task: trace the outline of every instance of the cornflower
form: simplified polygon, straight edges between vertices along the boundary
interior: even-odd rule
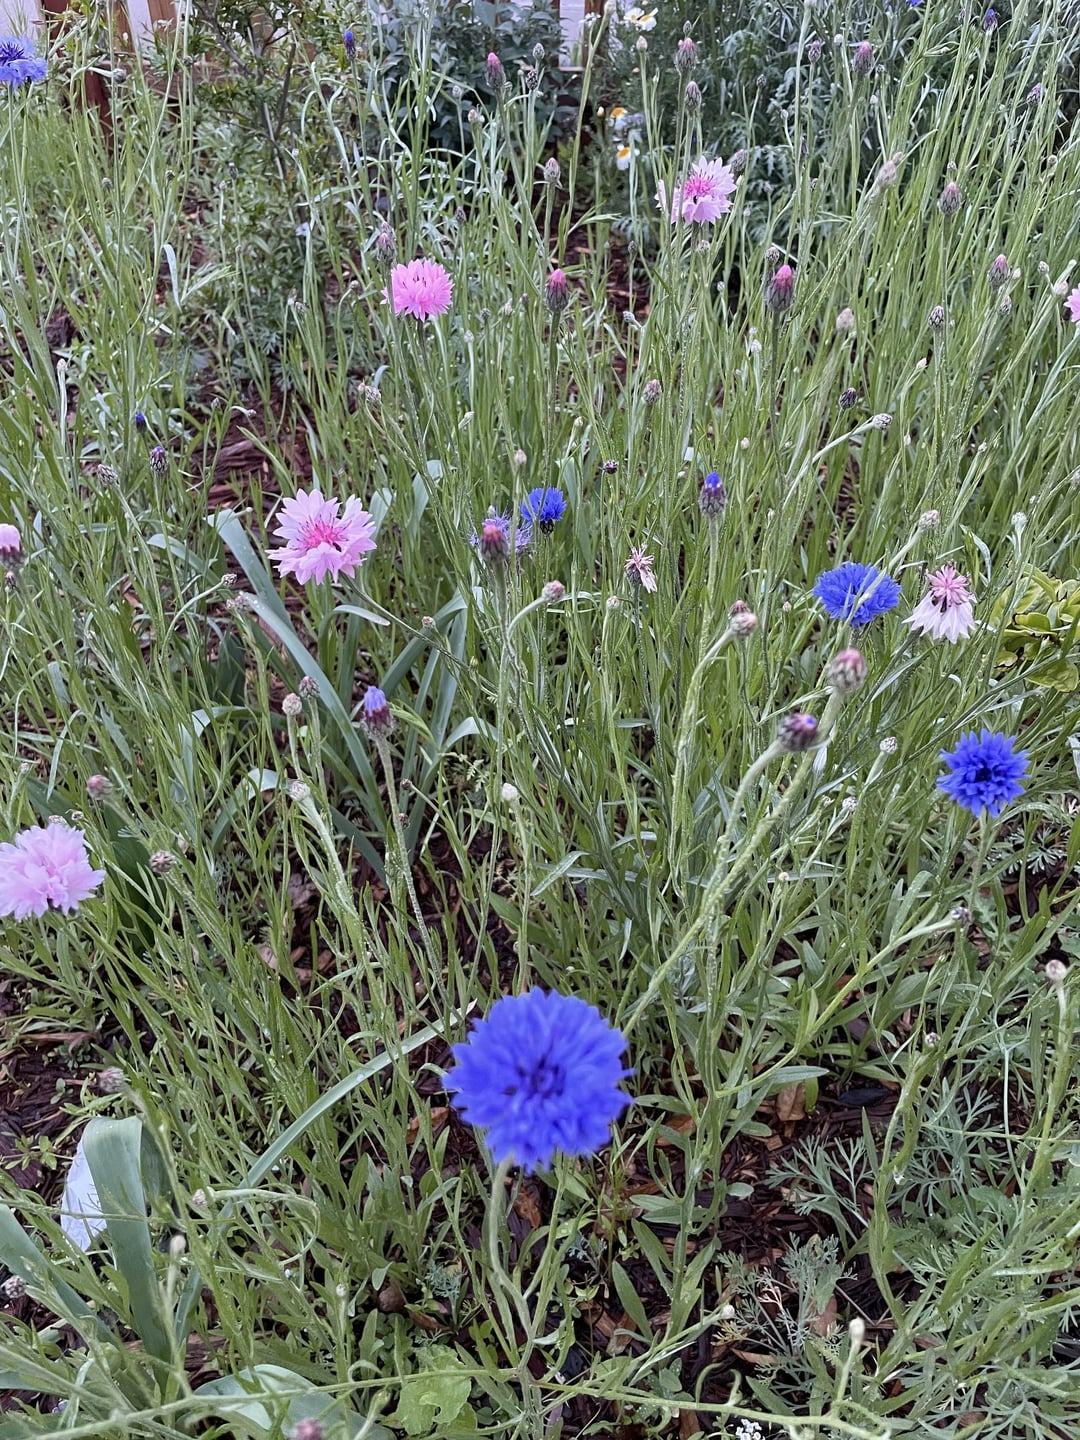
[[[329,575],[336,579],[341,575],[351,578],[357,568],[364,563],[364,556],[376,548],[374,519],[356,498],[346,499],[342,514],[339,500],[325,498],[317,486],[309,492],[299,489],[295,498],[284,500],[275,534],[284,540],[284,544],[269,551],[269,557],[276,563],[281,574],[294,574],[300,583],[321,582]]]
[[[974,596],[970,589],[968,579],[950,563],[928,576],[929,589],[927,593],[904,623],[936,640],[944,639],[952,643],[968,637],[975,627],[973,607]]]
[[[395,315],[408,314],[423,322],[446,313],[451,304],[453,283],[449,274],[439,262],[418,259],[394,266],[390,273],[390,295]]]
[[[942,752],[940,757],[950,772],[938,780],[938,787],[958,804],[980,817],[984,809],[996,818],[1006,803],[1019,797],[1025,791],[1021,781],[1027,770],[1027,752],[1015,750],[1016,738],[996,733],[984,728],[978,735],[973,731],[963,733],[953,752]]]
[[[675,188],[669,210],[665,187],[662,182],[658,187],[657,200],[661,209],[668,213],[672,225],[680,219],[693,224],[710,224],[732,209],[730,197],[736,189],[737,181],[733,171],[719,159],[709,160],[702,158],[693,164],[686,179]]]
[[[80,903],[94,893],[105,876],[105,871],[91,869],[83,832],[58,820],[43,826],[30,827],[18,834],[13,841],[0,844],[0,916],[8,915],[19,921],[31,915],[41,917],[51,908],[67,913],[75,911]]]

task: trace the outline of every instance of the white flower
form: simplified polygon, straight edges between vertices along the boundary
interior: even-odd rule
[[[976,625],[973,612],[974,596],[970,590],[968,580],[951,565],[946,565],[928,577],[930,587],[926,595],[905,622],[919,632],[954,643],[969,636]]]
[[[636,29],[640,32],[651,31],[656,27],[656,10],[646,11],[640,7],[635,6],[627,10],[624,17],[625,24]]]

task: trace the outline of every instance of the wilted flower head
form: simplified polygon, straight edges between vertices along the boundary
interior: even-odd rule
[[[47,72],[47,60],[35,56],[33,43],[29,38],[0,37],[0,83],[15,87],[43,80]]]
[[[661,183],[658,188],[657,198],[660,208],[668,214],[672,225],[680,219],[693,224],[710,224],[732,209],[730,197],[737,187],[737,180],[732,170],[719,159],[709,160],[702,158],[693,164],[687,177],[676,187],[669,208],[665,186]]]
[[[791,307],[793,302],[794,284],[794,273],[790,265],[784,263],[776,269],[766,282],[765,291],[765,302],[767,309],[776,314],[782,313]]]
[[[633,586],[643,588],[651,593],[656,592],[657,584],[653,569],[654,561],[652,556],[645,553],[643,547],[633,547],[625,565],[625,573]]]
[[[1076,324],[1080,325],[1080,286],[1076,286],[1066,298],[1065,303],[1071,321]]]
[[[322,581],[329,575],[336,580],[340,574],[350,579],[357,568],[364,563],[364,556],[375,549],[375,522],[358,499],[348,498],[340,515],[341,503],[334,499],[324,499],[320,489],[316,487],[309,492],[299,489],[296,497],[285,500],[279,513],[279,523],[274,533],[286,543],[268,552],[282,574],[294,574],[298,582]]]
[[[449,274],[439,262],[418,259],[405,264],[395,265],[391,271],[391,297],[395,315],[409,314],[423,321],[442,315],[449,309],[452,297],[453,283]]]
[[[486,1129],[487,1144],[496,1163],[513,1162],[528,1170],[548,1166],[557,1151],[573,1157],[591,1154],[607,1143],[612,1125],[630,1101],[618,1084],[631,1073],[620,1063],[627,1041],[593,1006],[578,998],[534,989],[521,996],[503,997],[493,1005],[486,1019],[474,1023],[468,1041],[453,1047],[454,1066],[447,1078],[447,1089],[457,1094],[454,1103],[469,1123]]]
[[[32,915],[41,917],[51,908],[70,914],[95,891],[105,877],[105,871],[91,869],[83,832],[61,822],[27,828],[16,836],[14,841],[0,844],[0,915],[20,920]]]
[[[567,507],[565,499],[560,489],[553,487],[539,487],[530,491],[521,507],[522,525],[529,526],[536,523],[543,532],[550,533],[556,523],[565,514]]]
[[[892,577],[872,565],[850,561],[820,575],[813,588],[813,593],[821,602],[826,611],[832,618],[846,620],[854,627],[860,627],[899,604],[900,587]]]
[[[975,597],[970,589],[968,580],[950,563],[929,575],[929,591],[905,622],[919,632],[954,643],[969,636],[975,627],[973,607]]]
[[[973,731],[963,733],[954,752],[941,752],[941,758],[950,772],[938,780],[938,787],[960,805],[979,817],[984,809],[996,817],[1005,805],[1023,793],[1024,787],[1021,781],[1027,770],[1027,752],[1015,750],[1017,739],[983,729],[978,735]]]
[[[861,76],[868,76],[874,68],[874,53],[872,45],[867,40],[857,44],[852,63],[852,67],[855,73]]]

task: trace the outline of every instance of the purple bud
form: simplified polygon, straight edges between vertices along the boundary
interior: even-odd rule
[[[746,602],[740,600],[733,603],[728,611],[729,627],[738,638],[745,638],[756,630],[758,623],[758,618],[750,609]]]
[[[945,326],[946,314],[944,308],[940,305],[936,305],[930,310],[928,318],[928,324],[932,331],[939,331]]]
[[[699,493],[699,507],[703,515],[711,522],[723,516],[727,501],[727,493],[723,481],[717,472],[713,471],[701,478]]]
[[[343,40],[344,48],[347,59],[351,62],[355,60],[356,54],[356,42],[354,32],[350,29],[346,29],[343,34]]]
[[[555,268],[548,279],[545,292],[545,302],[550,313],[556,316],[562,313],[570,303],[570,297],[567,277],[561,268]]]
[[[806,53],[807,57],[812,64],[820,63],[823,53],[823,46],[821,40],[815,39],[810,41],[806,48]]]
[[[874,54],[872,45],[867,41],[862,41],[856,48],[852,64],[852,68],[857,75],[864,76],[870,75],[874,67]]]
[[[164,447],[159,444],[153,447],[149,455],[149,463],[151,471],[159,477],[168,471],[168,457]]]
[[[838,403],[841,411],[846,411],[854,407],[858,400],[858,391],[853,387],[847,387],[840,394]]]
[[[675,68],[680,76],[689,76],[698,64],[698,47],[690,36],[685,36],[678,42],[675,58]]]
[[[991,288],[996,291],[1006,284],[1010,274],[1010,267],[1007,257],[1003,254],[999,254],[994,260],[989,268],[988,277]]]
[[[782,719],[778,727],[777,742],[782,750],[792,753],[799,753],[807,750],[816,742],[818,730],[818,722],[814,716],[805,713],[797,712]]]
[[[949,181],[943,189],[939,197],[938,204],[939,210],[943,216],[950,217],[958,212],[962,203],[962,193],[956,181]]]
[[[992,8],[988,8],[983,18],[982,25],[982,29],[988,33],[992,33],[998,28],[999,18],[996,12]]]
[[[147,431],[148,425],[147,419],[144,413],[140,410],[136,410],[133,417],[135,428],[138,433],[143,434]]]
[[[702,93],[696,82],[692,79],[687,82],[684,92],[683,99],[684,106],[687,111],[692,113],[700,110],[702,103]]]
[[[773,274],[767,282],[765,288],[765,307],[776,315],[789,309],[793,303],[794,283],[794,272],[789,265],[783,264]]]
[[[374,738],[384,737],[390,733],[394,725],[394,719],[390,711],[386,697],[383,691],[377,687],[371,685],[364,695],[361,722],[368,735]]]
[[[543,169],[544,177],[546,182],[552,185],[558,185],[561,180],[561,170],[559,162],[555,157],[550,157],[545,163]]]
[[[642,395],[643,402],[648,406],[652,406],[658,403],[662,394],[662,388],[658,379],[650,379],[645,384],[643,388]]]
[[[384,267],[390,266],[394,261],[396,254],[396,244],[394,234],[389,225],[384,222],[378,230],[373,246],[373,250],[377,263]]]
[[[486,61],[486,77],[490,88],[497,92],[506,84],[506,74],[500,58],[493,52],[489,52]]]
[[[827,680],[830,688],[841,695],[846,695],[854,692],[862,686],[867,676],[867,667],[865,659],[860,652],[854,649],[847,649],[837,654],[830,663],[827,672]]]

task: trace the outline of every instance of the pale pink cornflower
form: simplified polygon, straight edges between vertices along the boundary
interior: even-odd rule
[[[59,821],[43,826],[30,827],[18,834],[14,841],[0,844],[0,914],[21,920],[31,915],[42,917],[51,907],[69,914],[96,890],[105,876],[105,871],[91,869],[83,832]]]
[[[6,523],[0,523],[0,561],[8,562],[19,557],[21,553],[21,534],[16,526]]]
[[[365,554],[375,549],[375,524],[373,518],[356,498],[345,500],[343,513],[339,516],[340,501],[324,498],[318,487],[307,493],[300,488],[295,498],[284,500],[279,516],[280,522],[274,533],[284,540],[285,544],[268,552],[282,574],[294,574],[300,583],[321,582],[327,575],[351,577],[357,567],[363,564]]]
[[[975,627],[973,608],[975,598],[969,587],[969,580],[950,563],[928,576],[929,591],[905,622],[921,633],[926,634],[937,640],[944,639],[952,643],[967,638]]]
[[[1078,286],[1069,293],[1065,300],[1066,307],[1071,321],[1080,325],[1080,286]]]
[[[417,259],[407,263],[394,266],[390,275],[391,298],[395,315],[409,314],[422,321],[445,314],[451,303],[453,283],[449,273],[437,262]]]
[[[673,225],[681,218],[688,223],[710,224],[732,209],[730,197],[737,187],[737,179],[730,167],[720,160],[707,160],[703,158],[693,164],[686,179],[675,187],[670,207],[670,220]],[[663,183],[658,186],[657,200],[661,210],[668,211],[668,201]]]
[[[643,547],[633,547],[625,565],[625,571],[632,585],[639,586],[652,593],[657,590],[657,583],[653,570],[653,557],[645,553]]]

